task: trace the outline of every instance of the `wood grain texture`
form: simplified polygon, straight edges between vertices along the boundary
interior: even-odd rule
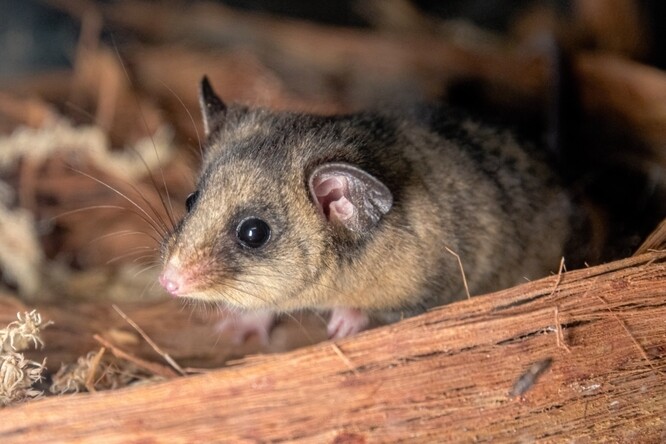
[[[562,441],[597,442],[603,439],[615,442],[663,442],[666,438],[666,253],[655,252],[600,266],[562,274],[452,305],[332,344],[325,342],[284,354],[255,356],[208,374],[175,379],[164,383],[95,394],[53,398],[8,408],[1,412],[0,439],[3,443],[24,442],[336,442]],[[508,396],[515,382],[532,364],[551,357],[552,364],[521,397]]]

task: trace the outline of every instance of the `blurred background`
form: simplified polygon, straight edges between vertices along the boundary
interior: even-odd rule
[[[59,67],[71,67],[80,27],[80,22],[56,6],[60,3],[34,0],[20,1],[4,0],[0,3],[3,20],[0,37],[2,64],[0,74],[4,77],[38,72]],[[294,0],[230,0],[217,2],[243,10],[268,13],[278,16],[301,19],[331,25],[367,28],[373,25],[373,19],[364,12],[362,2],[346,0],[334,1],[306,2]],[[531,4],[546,3],[565,11],[568,2],[562,1],[539,2],[524,0],[520,1],[449,1],[445,2],[431,1],[412,1],[413,5],[423,13],[443,19],[460,19],[467,20],[487,29],[504,32],[516,14]]]
[[[589,7],[599,9],[597,20],[601,22],[604,9],[608,15],[626,12],[626,5],[640,14],[640,36],[616,36],[617,40],[643,39],[641,51],[633,55],[648,64],[662,68],[666,66],[666,52],[664,47],[666,36],[663,23],[666,12],[666,5],[657,0],[618,1],[534,0],[450,0],[446,1],[428,0],[412,0],[410,9],[439,21],[466,21],[473,25],[494,32],[505,34],[510,32],[517,21],[528,12],[541,8],[553,11],[564,19],[573,19],[580,10]],[[1,0],[0,11],[3,18],[0,28],[0,56],[3,62],[0,68],[0,74],[4,77],[33,73],[59,67],[71,67],[80,28],[80,21],[66,13],[67,5],[84,4],[80,2],[25,0]],[[315,2],[305,2],[297,0],[218,0],[217,3],[250,12],[266,13],[279,17],[294,18],[327,25],[342,26],[368,29],[377,26],[379,21],[389,18],[373,14],[372,8],[382,8],[377,1],[347,0],[331,0]],[[197,3],[191,0],[178,2],[160,2],[164,4],[184,5]],[[398,17],[393,20],[407,22],[410,17]],[[638,17],[621,17],[627,21]],[[390,0],[384,3],[397,3]],[[404,11],[397,10],[396,15]]]

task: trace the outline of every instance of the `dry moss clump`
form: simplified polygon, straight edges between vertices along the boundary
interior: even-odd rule
[[[40,349],[44,345],[40,337],[41,329],[49,326],[50,322],[44,323],[39,312],[34,311],[17,314],[18,320],[12,322],[5,328],[0,331],[0,405],[4,406],[37,398],[42,396],[43,392],[33,388],[35,383],[41,381],[46,359],[40,363],[26,359],[22,352],[32,347]]]
[[[53,378],[53,382],[50,388],[50,392],[56,394],[77,393],[83,391],[94,392],[100,390],[111,390],[146,381],[150,378],[135,365],[129,361],[117,360],[105,354],[105,347],[97,351],[91,351],[85,356],[80,357],[75,364],[63,365]]]

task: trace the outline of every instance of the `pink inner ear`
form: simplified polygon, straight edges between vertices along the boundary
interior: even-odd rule
[[[347,179],[340,176],[324,178],[320,181],[315,181],[314,186],[314,192],[321,209],[324,214],[329,221],[345,221],[352,217],[354,213],[354,205],[347,199],[346,195],[348,191]]]

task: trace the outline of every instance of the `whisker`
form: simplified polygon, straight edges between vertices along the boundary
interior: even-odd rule
[[[228,293],[224,293],[221,291],[216,291],[221,298],[226,299],[230,299],[235,303],[238,305],[243,305],[241,300],[237,299],[234,295]],[[268,302],[255,295],[254,295],[232,285],[230,285],[231,289],[232,289],[240,293],[246,294],[247,296],[254,297],[262,301],[263,302],[268,303]],[[214,301],[217,303],[220,301]]]
[[[149,258],[154,260],[155,259],[155,255],[151,254],[150,255],[146,255],[140,256],[132,260],[133,263],[138,263],[143,260]],[[157,262],[153,262],[154,265],[157,266],[161,266],[161,263]]]
[[[144,193],[134,184],[126,180],[121,180],[124,184],[128,186],[136,193],[152,212],[153,215],[165,230],[165,232],[169,232],[169,226],[154,206],[150,200],[148,200]],[[154,180],[143,157],[134,148],[129,148],[132,152],[136,154],[145,167],[148,175],[150,178],[157,194],[164,207],[171,226],[174,227],[175,223],[172,216],[169,213],[169,209],[164,205],[163,197],[159,191],[157,185]]]
[[[138,246],[140,247],[135,247],[130,250],[130,252],[120,255],[114,257],[108,260],[105,265],[110,265],[121,260],[132,256],[138,254],[142,253],[146,250],[151,249],[151,247],[145,246]]]
[[[138,212],[133,208],[129,208],[121,206],[115,205],[94,205],[67,211],[58,214],[48,219],[48,223],[53,224],[57,219],[82,212],[87,211],[102,209],[112,209],[126,211],[136,215],[149,225],[152,230],[159,236],[161,237],[162,235],[149,220],[146,219],[144,215]],[[145,235],[150,237],[158,243],[160,243],[159,238],[154,237],[147,233],[144,233]]]
[[[322,323],[322,325],[326,326],[328,325],[328,321],[320,314],[318,310],[312,310],[312,312],[317,319]]]
[[[196,134],[200,156],[203,160],[204,155],[203,152],[203,147],[201,138],[195,121],[192,115],[187,107],[180,97],[168,85],[161,80],[159,80],[164,87],[171,92],[173,96],[177,99],[187,114],[191,122]]]
[[[339,289],[313,280],[306,277],[296,276],[295,275],[287,276],[279,274],[261,273],[253,272],[252,276],[261,277],[272,279],[280,279],[284,281],[297,280],[306,284],[341,295],[343,294]]]
[[[141,235],[146,236],[154,240],[159,244],[160,242],[158,239],[147,233],[142,231],[130,230],[120,230],[115,232],[101,235],[89,241],[88,245],[101,241],[108,238],[115,237],[120,237],[136,235]]]
[[[145,168],[150,181],[154,188],[167,215],[169,221],[171,225],[171,227],[175,227],[176,223],[170,201],[168,207],[164,197],[161,193],[153,175],[150,169],[142,155],[135,149],[130,147],[129,149],[137,156]],[[161,164],[158,156],[158,163],[161,171],[162,167]],[[151,206],[152,211],[157,215],[157,211]],[[167,192],[168,197],[168,191],[166,188],[166,183],[164,183],[165,188],[165,192]],[[151,204],[146,199],[146,201],[150,207]]]
[[[145,216],[144,220],[152,226],[159,235],[164,236],[168,233],[168,229],[165,225],[161,225],[153,218],[139,205],[133,200],[129,197],[112,186],[97,178],[80,170],[70,167],[74,171],[94,181],[112,191],[124,199],[135,207],[139,212]],[[162,230],[164,231],[159,231],[158,228]]]
[[[308,340],[312,342],[314,340],[311,336],[296,317],[290,313],[281,309],[276,303],[272,302],[260,297],[256,294],[251,293],[247,291],[242,290],[236,286],[230,285],[230,287],[234,290],[255,298],[263,302],[274,306],[280,314],[285,315],[294,321],[300,328],[302,332],[306,335]],[[243,280],[234,279],[234,281],[243,284],[250,284],[250,283],[242,281]],[[223,295],[219,292],[223,297],[231,297],[231,295],[226,293]]]
[[[83,108],[68,100],[64,105],[74,110],[87,117],[98,126],[100,125],[98,118]],[[163,200],[163,196],[159,192],[155,182],[145,161],[138,151],[131,147],[129,149],[139,157],[145,167],[148,174],[160,199]],[[152,210],[156,217],[161,218],[151,203],[132,183],[127,182],[132,188],[143,200],[150,208]],[[173,227],[175,225],[172,217],[170,215],[170,220]],[[168,209],[163,201],[162,203],[168,215]],[[163,220],[161,220],[162,224],[166,225]]]
[[[257,294],[242,290],[236,286],[229,286],[234,290],[245,294],[251,297],[257,298],[261,301],[274,307],[277,312],[288,317],[298,324],[301,328],[302,332],[308,337],[308,340],[312,341],[313,339],[307,331],[303,326],[302,322],[297,319],[294,315],[289,312],[282,309],[280,307],[277,303],[269,301],[267,299],[259,297]],[[236,278],[232,278],[233,281],[242,284],[255,286],[259,284],[245,281],[241,279]],[[230,297],[231,295],[227,293],[222,294],[221,290],[220,292],[221,298]],[[276,290],[279,290],[279,287],[271,287],[264,284],[260,284],[262,286]],[[326,321],[318,315],[325,325],[326,325]]]
[[[50,218],[48,222],[54,222],[56,219],[81,212],[86,211],[98,209],[115,209],[120,210],[131,211],[128,208],[116,205],[97,205],[93,206],[89,206],[84,208],[80,208],[60,213],[57,215]]]
[[[152,174],[145,160],[137,150],[132,147],[127,148],[138,157],[144,166],[154,188],[169,218],[172,227],[176,225],[172,214],[170,214],[163,197],[159,191],[159,190]],[[83,108],[69,101],[64,104],[69,108],[73,109],[87,117],[98,126],[99,124],[98,119]],[[148,200],[144,197],[143,193],[135,187],[131,183],[127,182],[139,196],[141,196],[144,202],[148,205],[155,215],[157,217],[161,219],[159,214]],[[163,220],[160,221],[165,225],[166,225]]]
[[[157,282],[157,280],[153,280],[151,283],[144,286],[144,290],[140,293],[139,298],[139,299],[143,299],[145,296],[147,292],[152,291]]]
[[[135,274],[131,277],[136,278],[141,274],[147,271],[155,268],[159,266],[161,264],[153,264],[151,265],[146,267],[142,269],[135,273]]]
[[[298,319],[292,314],[288,312],[284,312],[283,315],[285,315],[291,319],[298,325],[300,330],[306,337],[310,342],[314,342],[314,339],[303,325],[302,321]]]
[[[257,293],[252,293],[233,284],[233,283],[242,284],[247,284],[247,283],[237,279],[231,279],[232,282],[227,282],[228,286],[233,290],[259,300],[265,304],[272,306],[278,309],[280,308],[273,302],[261,297]],[[223,290],[216,290],[215,291],[221,298],[223,300],[227,298],[231,299],[239,305],[241,306],[245,305],[239,300],[234,298],[233,295],[228,292],[224,292]]]
[[[168,189],[164,175],[164,171],[161,167],[161,162],[158,151],[153,138],[150,137],[158,163],[160,166],[160,172],[166,195],[168,207],[164,206],[167,213],[172,221],[173,223],[173,214],[174,214]],[[113,44],[114,50],[117,56],[126,78],[130,85],[134,85],[126,67],[114,38],[111,34],[111,40]],[[136,95],[132,95],[144,125],[145,129],[149,132],[149,127],[137,96]]]

